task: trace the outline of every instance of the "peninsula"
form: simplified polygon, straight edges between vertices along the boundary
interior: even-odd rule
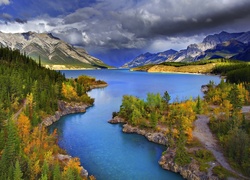
[[[248,151],[250,141],[248,132],[249,128],[249,106],[250,102],[249,91],[249,79],[247,76],[250,70],[247,64],[238,64],[230,63],[214,67],[212,72],[216,72],[227,76],[227,83],[222,80],[220,84],[216,85],[211,81],[207,86],[204,98],[191,99],[181,102],[169,103],[170,97],[167,91],[162,97],[158,94],[148,94],[146,101],[140,99],[132,96],[124,96],[119,112],[113,112],[113,119],[108,122],[113,123],[123,123],[123,132],[130,133],[135,133],[143,135],[150,141],[168,146],[167,150],[159,160],[159,164],[165,169],[180,173],[185,179],[224,179],[231,177],[242,179],[249,179],[249,175],[248,166],[242,164],[249,164]],[[242,139],[239,144],[237,139]],[[244,147],[240,146],[244,143]]]

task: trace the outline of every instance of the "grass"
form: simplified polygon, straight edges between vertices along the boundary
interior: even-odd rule
[[[205,172],[210,168],[209,162],[211,162],[215,161],[215,159],[213,155],[209,150],[205,149],[201,143],[198,139],[193,139],[187,146],[187,147],[189,150],[189,154],[191,158],[196,160],[198,162],[199,166],[199,170]]]
[[[207,172],[207,171],[209,168],[210,167],[209,162],[211,162],[215,161],[215,159],[213,155],[209,150],[202,148],[201,149],[195,150],[191,155],[191,157],[195,159],[199,164],[199,167],[200,171]]]
[[[235,177],[235,175],[221,166],[215,166],[212,171],[213,171],[213,173],[219,177],[221,179],[227,179],[229,177]]]
[[[146,65],[138,67],[133,68],[130,70],[137,71],[146,71],[150,68],[154,66],[153,64],[149,64],[151,65]]]

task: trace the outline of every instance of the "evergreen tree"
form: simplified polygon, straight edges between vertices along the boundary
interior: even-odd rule
[[[177,141],[177,146],[176,153],[174,161],[178,164],[183,166],[184,165],[189,164],[191,160],[189,156],[185,147],[186,142],[186,138],[184,133],[183,130],[182,125],[179,131],[180,131],[180,133],[179,137]]]
[[[158,116],[157,112],[153,111],[150,115],[150,120],[151,126],[152,128],[156,128],[158,121]]]
[[[45,178],[48,179],[49,177],[49,166],[47,161],[46,160],[43,162],[42,171],[42,176],[45,180]]]
[[[233,109],[237,111],[241,110],[244,100],[240,97],[240,92],[237,86],[235,85],[233,85],[233,86],[229,93],[228,98],[232,105],[233,105]]]
[[[196,104],[196,112],[197,114],[201,114],[202,112],[202,102],[200,96],[198,96]]]
[[[60,167],[58,163],[56,163],[55,167],[54,165],[53,174],[53,180],[61,180]]]
[[[14,176],[14,180],[22,180],[23,173],[22,173],[18,159],[15,164]]]
[[[2,169],[1,167],[0,171],[4,172],[8,172],[8,171],[7,167],[8,169],[11,165],[13,167],[16,161],[17,156],[19,155],[20,147],[20,141],[18,135],[17,130],[13,121],[11,120],[9,120],[7,132],[8,133],[5,147],[4,147],[2,156],[0,162]]]
[[[169,91],[165,91],[163,97],[163,99],[166,103],[168,105],[171,98],[171,97],[168,92]]]

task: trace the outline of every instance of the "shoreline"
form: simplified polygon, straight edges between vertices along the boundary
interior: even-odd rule
[[[82,103],[77,103],[73,102],[69,103],[61,100],[62,101],[58,101],[58,106],[59,110],[54,113],[54,115],[49,116],[43,119],[39,126],[43,126],[47,127],[60,120],[61,118],[62,117],[70,114],[85,113],[87,108],[88,108],[94,105],[89,105]],[[73,157],[67,153],[65,154],[57,154],[55,157],[59,160],[67,163],[67,162],[71,161],[69,160],[75,157]],[[82,177],[87,178],[88,176],[89,175],[87,170],[82,166],[80,166],[81,170],[81,172],[80,173]],[[62,149],[59,145],[58,146]]]
[[[152,73],[167,74],[176,74],[191,75],[204,75],[213,76],[217,76],[221,78],[224,78],[225,80],[225,76],[222,76],[218,74],[206,73],[201,73],[197,72],[199,73],[190,72],[186,72],[176,71],[178,72],[174,71],[155,71],[139,70],[134,70],[130,69],[131,72],[143,72],[150,73],[154,74]]]
[[[215,66],[217,64],[213,63],[209,63],[211,64],[199,65],[195,65],[177,66],[179,67],[168,65],[163,65],[159,64],[153,65],[149,67],[136,67],[130,70],[135,71],[145,71],[151,73],[177,73],[190,74],[188,73],[195,74],[210,74],[212,70]]]
[[[64,116],[71,114],[85,113],[88,108],[93,106],[95,104],[87,104],[80,102],[67,102],[62,100],[58,100],[58,111],[55,111],[54,114],[47,117],[43,119],[39,126],[43,126],[48,127],[54,123],[58,121]],[[59,159],[60,161],[64,161],[69,162],[70,159],[75,158],[70,155],[66,153],[67,154],[57,154],[55,157]],[[87,178],[89,175],[88,171],[82,166],[80,166],[81,170],[81,173],[80,173],[82,177]],[[95,89],[108,87],[108,84],[100,84],[98,85],[94,85],[90,87],[90,90]]]
[[[185,74],[183,75],[187,74],[200,75],[207,75],[216,76],[220,76],[215,74],[209,73],[205,73],[193,72],[189,72],[175,71],[154,71],[140,70],[129,70],[132,72],[140,72],[155,73],[170,74]]]
[[[101,70],[105,69],[112,70],[119,69],[117,68],[51,68],[49,69],[58,71],[65,70]]]
[[[205,179],[212,180],[216,180],[219,178],[211,174],[203,172],[200,171],[197,163],[196,160],[192,159],[191,163],[187,165],[181,166],[177,164],[174,162],[175,154],[175,149],[169,148],[167,148],[165,152],[163,152],[161,157],[158,162],[158,163],[163,169],[176,173],[180,174],[184,179],[193,180]],[[143,136],[148,139],[148,141],[159,144],[167,146],[168,143],[166,138],[163,133],[159,132],[149,131],[151,130],[142,129],[138,127],[134,127],[130,125],[127,124],[124,119],[117,116],[112,119],[108,121],[108,123],[113,124],[123,124],[123,130],[122,128],[123,133],[135,133]]]
[[[58,102],[58,106],[59,110],[54,113],[54,115],[49,116],[43,119],[41,123],[41,125],[45,125],[43,126],[47,127],[51,125],[55,122],[59,120],[60,120],[60,118],[66,115],[78,113],[85,113],[87,108],[92,106],[94,105],[89,105],[82,103],[70,102],[70,103],[60,100]]]

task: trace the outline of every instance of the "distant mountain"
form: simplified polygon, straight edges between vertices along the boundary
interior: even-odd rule
[[[136,57],[136,58],[129,62],[123,65],[124,68],[127,68],[139,66],[150,64],[157,64],[163,62],[167,59],[172,55],[178,52],[176,51],[171,49],[166,51],[154,54],[152,54],[148,52],[144,54],[142,54]]]
[[[250,61],[249,57],[250,39],[250,32],[230,33],[224,31],[220,32],[222,33],[211,35],[206,36],[202,42],[203,43],[195,44],[191,44],[185,49],[179,51],[171,50],[171,54],[169,54],[163,58],[158,56],[160,53],[152,54],[148,53],[137,56],[136,58],[127,63],[122,66],[126,68],[130,68],[144,65],[149,64],[157,64],[170,61],[170,62],[191,61],[197,61],[205,59],[220,58],[233,58],[231,59],[239,58],[238,60]],[[164,52],[170,51],[169,50]]]
[[[203,54],[204,56],[201,58],[197,58],[197,60],[208,59],[212,59],[212,58],[217,56],[221,58],[226,58],[230,59],[234,56],[245,51],[247,48],[248,50],[249,45],[248,43],[246,44],[239,41],[233,39],[233,40],[226,41],[220,44],[217,44],[214,48],[206,50]]]
[[[245,34],[244,32],[236,33],[230,33],[223,31],[221,33],[212,35],[207,35],[209,36],[205,37],[202,43],[203,43],[207,44],[206,43],[216,46],[216,45],[224,42],[227,41],[234,39],[236,39],[240,37]]]
[[[4,33],[0,32],[0,45],[6,47],[13,49],[18,49],[22,52],[36,60],[40,58],[43,65],[54,68],[58,69],[65,68],[87,68],[108,67],[102,61],[88,54],[85,50],[81,48],[77,48],[63,41],[49,33],[37,33],[33,32],[21,33]]]

